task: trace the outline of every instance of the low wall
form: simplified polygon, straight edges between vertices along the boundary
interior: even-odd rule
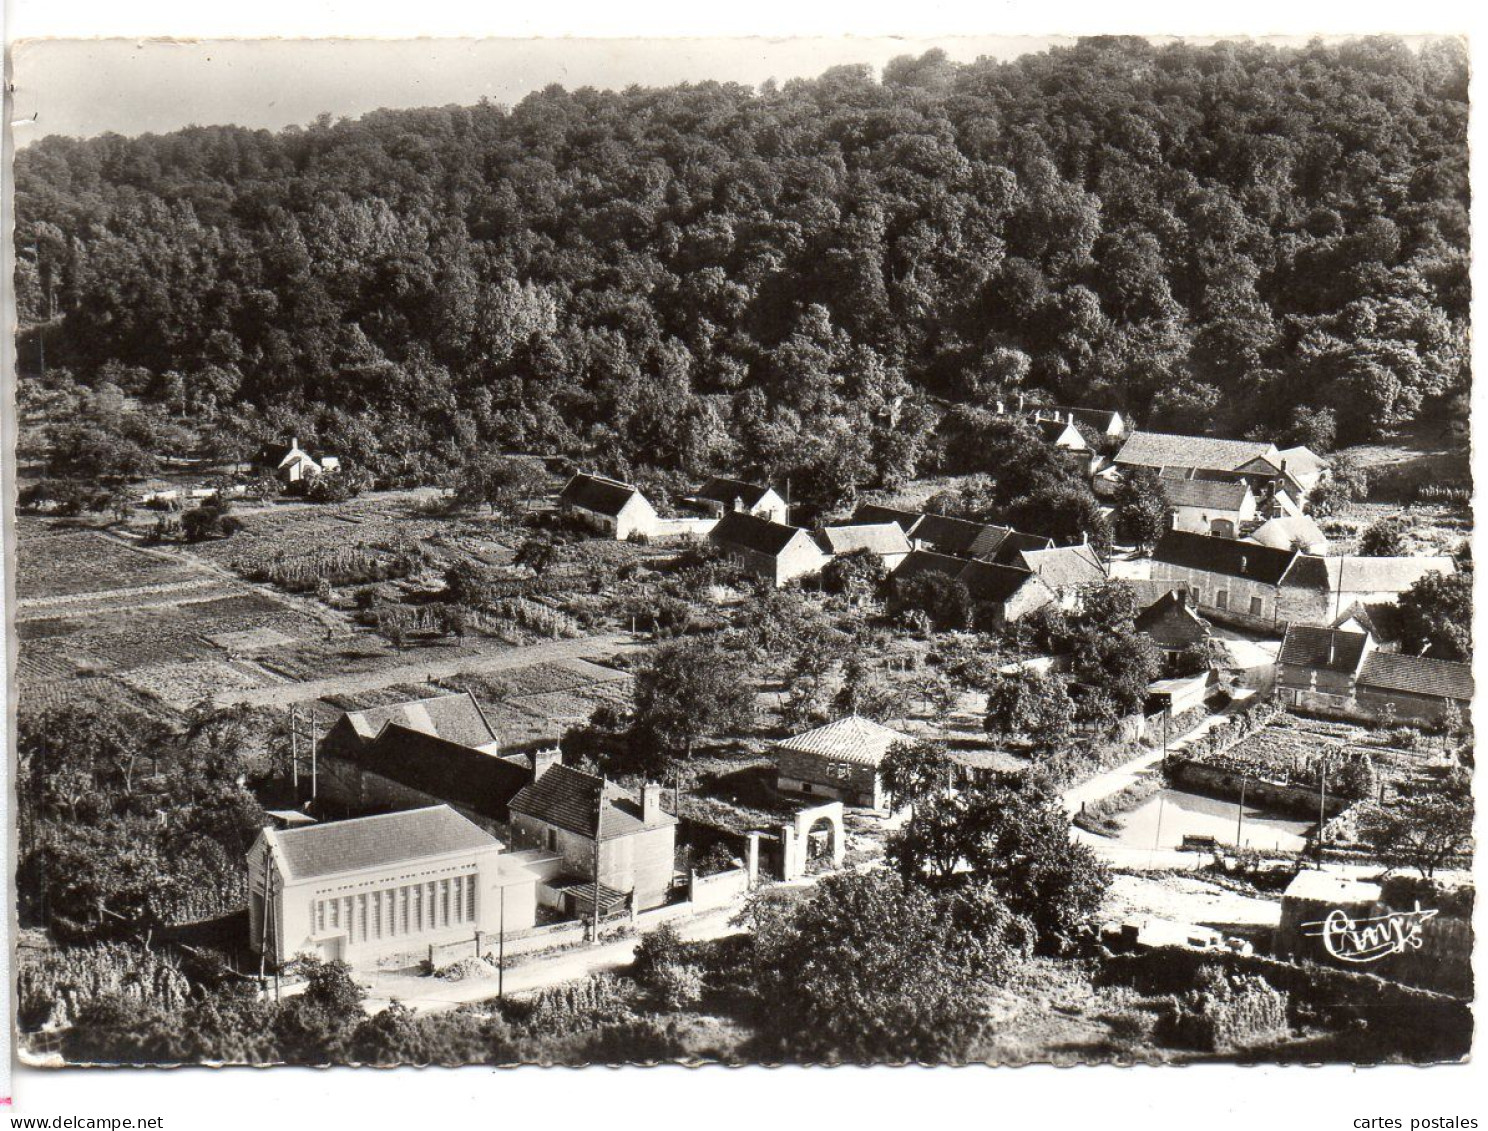
[[[1319,814],[1319,793],[1308,787],[1270,782],[1242,774],[1236,770],[1178,758],[1170,759],[1167,768],[1169,777],[1175,786],[1227,800],[1238,800],[1243,790],[1247,803],[1314,818]],[[1330,794],[1324,798],[1323,810],[1329,818],[1336,816],[1353,804],[1352,799]]]
[[[690,905],[693,910],[699,912],[726,905],[744,896],[748,890],[748,877],[746,868],[737,868],[709,876],[700,876],[695,873],[690,878]]]
[[[651,538],[693,537],[701,538],[708,535],[720,520],[711,517],[695,518],[659,518],[644,532]]]

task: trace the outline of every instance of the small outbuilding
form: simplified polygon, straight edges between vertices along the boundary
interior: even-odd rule
[[[881,810],[888,807],[878,769],[890,748],[897,743],[914,741],[908,735],[870,719],[853,714],[774,744],[772,755],[777,771],[777,786],[781,791],[840,801],[849,806]]]

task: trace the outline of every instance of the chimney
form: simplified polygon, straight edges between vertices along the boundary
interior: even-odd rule
[[[561,762],[561,749],[556,745],[553,747],[534,751],[531,756],[534,782],[541,778],[552,766]]]
[[[292,451],[299,449],[298,441],[298,437],[292,437],[291,440],[290,448]]]
[[[1242,575],[1246,572],[1248,563],[1248,556],[1242,555],[1239,562],[1240,568],[1240,572]]]
[[[733,504],[733,509],[737,512],[743,512],[745,507],[741,496],[735,496]]]
[[[653,784],[648,782],[642,786],[642,820],[644,824],[649,825],[659,822],[663,814],[662,805],[663,786],[659,784]]]
[[[999,399],[996,403],[996,413],[1002,416],[1005,412],[1005,404],[1003,400]]]
[[[1018,409],[1021,414],[1024,410],[1025,395],[1020,392],[1018,398]]]
[[[1068,422],[1073,426],[1075,422],[1075,414],[1073,410],[1070,410],[1068,414]]]
[[[1329,667],[1335,662],[1336,652],[1336,631],[1330,631],[1329,638],[1327,660]]]

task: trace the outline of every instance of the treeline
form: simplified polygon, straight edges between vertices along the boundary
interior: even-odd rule
[[[940,399],[987,407],[1019,396],[1122,408],[1150,425],[1268,435],[1321,447],[1357,440],[1436,406],[1465,411],[1468,302],[1467,60],[1462,43],[1372,39],[1291,49],[1233,42],[1204,47],[1102,38],[1006,62],[951,63],[940,52],[757,89],[713,82],[617,92],[549,87],[516,105],[400,111],[271,132],[219,126],[137,138],[45,139],[20,153],[16,167],[23,410],[33,419],[70,419],[57,442],[86,456],[97,448],[97,389],[140,414],[121,456],[137,471],[140,441],[165,435],[235,458],[264,436],[293,434],[349,456],[388,483],[438,479],[482,449],[557,451],[618,471],[756,469],[820,503],[941,467]]]

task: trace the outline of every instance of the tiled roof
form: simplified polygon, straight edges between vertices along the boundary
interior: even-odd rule
[[[1400,593],[1406,591],[1421,578],[1432,572],[1450,575],[1456,572],[1455,561],[1449,557],[1405,556],[1383,557],[1350,556],[1338,557],[1327,556],[1321,559],[1327,572],[1327,585],[1330,590],[1348,592],[1381,592]]]
[[[710,539],[718,544],[752,550],[775,557],[781,553],[797,535],[807,533],[800,528],[775,522],[743,512],[731,511],[723,516],[709,533]]]
[[[1115,458],[1115,463],[1156,467],[1196,468],[1233,471],[1246,464],[1274,453],[1274,446],[1266,442],[1223,439],[1143,431],[1134,431],[1129,436]]]
[[[1159,579],[1120,578],[1119,580],[1133,591],[1138,611],[1145,610],[1173,592],[1187,592],[1188,587],[1184,582]]]
[[[560,506],[572,506],[595,513],[615,517],[640,492],[633,485],[587,473],[579,473],[572,477],[561,493],[559,500]]]
[[[1469,702],[1475,693],[1471,665],[1425,657],[1375,651],[1369,656],[1357,681],[1358,687],[1386,691],[1398,691],[1425,696]]]
[[[464,808],[499,822],[507,821],[509,801],[530,781],[530,770],[519,761],[389,723],[372,743],[348,754],[361,768],[440,800]]]
[[[1041,551],[1055,548],[1053,540],[1045,536],[1026,534],[1016,530],[1011,530],[1001,543],[991,560],[997,564],[1019,566],[1023,564],[1022,555],[1024,551]]]
[[[1278,663],[1348,674],[1357,672],[1368,645],[1369,638],[1366,634],[1335,629],[1293,624],[1288,628],[1278,655]]]
[[[854,525],[874,525],[889,522],[896,523],[907,533],[923,516],[918,512],[911,511],[872,504],[860,504],[849,521]]]
[[[858,550],[867,549],[878,555],[909,554],[910,546],[902,528],[894,521],[878,524],[850,525],[824,528],[821,532],[820,538],[824,550],[835,555],[846,554]]]
[[[1161,481],[1162,492],[1170,506],[1200,508],[1227,511],[1238,511],[1251,493],[1249,487],[1244,481],[1222,482],[1198,479],[1178,479],[1166,478]]]
[[[938,573],[954,578],[969,564],[962,559],[925,550],[915,550],[908,555],[894,573],[894,583],[900,584],[918,575],[926,573]]]
[[[1011,532],[1010,528],[941,515],[927,514],[908,532],[915,541],[924,543],[937,552],[962,557],[991,558]]]
[[[642,805],[627,791],[613,782],[562,764],[552,765],[537,781],[524,788],[511,802],[509,807],[512,812],[524,814],[584,837],[595,838],[598,828],[598,839],[607,840],[637,832],[648,827],[642,822]],[[652,827],[676,823],[676,817],[662,812],[661,817]]]
[[[497,741],[497,736],[483,715],[475,699],[467,693],[456,692],[440,696],[409,701],[347,713],[346,717],[358,734],[365,739],[372,739],[389,723],[473,747],[488,745]]]
[[[1068,421],[1072,414],[1076,423],[1082,424],[1100,434],[1108,434],[1114,425],[1120,423],[1119,415],[1116,411],[1066,406],[1039,406],[1033,409],[1035,414],[1055,414]]]
[[[1134,626],[1137,631],[1145,632],[1157,645],[1172,649],[1180,649],[1205,640],[1210,634],[1210,626],[1189,603],[1183,593],[1169,591],[1137,615]]]
[[[957,577],[967,588],[974,601],[1003,604],[1026,586],[1031,585],[1048,591],[1052,600],[1053,596],[1050,582],[1044,581],[1030,570],[980,561],[966,562]]]
[[[1331,466],[1329,462],[1305,447],[1300,446],[1281,450],[1272,460],[1280,469],[1281,462],[1285,460],[1287,475],[1308,477],[1317,474]]]
[[[727,508],[733,507],[737,499],[746,508],[754,508],[772,488],[730,478],[714,476],[708,479],[706,483],[695,492],[693,497],[718,503]]]
[[[854,715],[842,718],[776,743],[778,749],[861,765],[878,766],[891,746],[897,743],[913,741],[909,736],[864,717]]]
[[[1262,545],[1283,549],[1311,550],[1320,544],[1326,546],[1326,538],[1311,517],[1304,515],[1271,518],[1249,534],[1247,539]]]
[[[1340,625],[1352,620],[1370,632],[1377,641],[1395,641],[1401,637],[1402,623],[1399,605],[1387,602],[1356,602],[1343,612],[1334,623]]]
[[[1097,584],[1106,580],[1106,571],[1093,550],[1087,544],[1039,550],[1028,550],[1021,553],[1022,563],[1048,585],[1057,589],[1089,584]]]
[[[1252,580],[1265,584],[1277,584],[1298,555],[1291,551],[1285,551],[1215,536],[1182,531],[1169,530],[1163,534],[1153,552],[1153,560],[1176,566]]]
[[[459,852],[502,847],[500,842],[448,806],[438,806],[334,822],[328,822],[290,830],[265,830],[264,835],[277,850],[277,858],[287,880],[296,881],[421,860]]]
[[[1084,443],[1083,437],[1079,436],[1078,430],[1066,419],[1054,419],[1045,418],[1035,420],[1034,426],[1046,442],[1057,443],[1064,437],[1067,431],[1073,430],[1080,443]]]

